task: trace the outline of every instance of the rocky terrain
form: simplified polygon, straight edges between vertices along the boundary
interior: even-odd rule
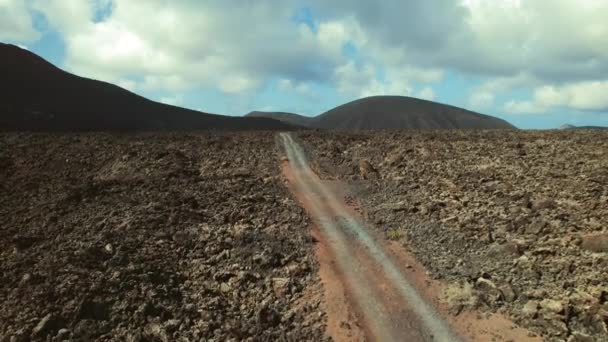
[[[127,341],[251,340],[270,341],[326,340],[326,322],[308,218],[283,185],[280,173],[282,151],[276,133],[48,134],[0,133],[0,280],[0,341],[122,340]],[[532,132],[506,131],[453,131],[346,133],[302,131],[295,138],[305,147],[315,170],[324,178],[339,178],[351,185],[352,202],[358,202],[371,225],[389,239],[400,242],[424,264],[432,276],[448,284],[442,298],[454,316],[471,309],[503,313],[548,341],[608,341],[608,137],[605,130]]]
[[[205,134],[44,134],[0,133],[0,308],[0,341],[60,341],[65,340],[94,341],[229,341],[233,340],[282,341],[324,340],[325,316],[320,312],[315,260],[308,232],[308,219],[280,182],[279,151],[273,133]]]
[[[310,155],[313,165],[323,178],[342,178],[350,183],[369,220],[390,239],[400,241],[422,261],[433,276],[450,284],[444,298],[455,315],[472,308],[509,314],[513,320],[549,341],[608,341],[608,135],[604,130],[576,131],[523,132],[515,131],[474,131],[380,132],[353,134],[302,132],[298,135]]]

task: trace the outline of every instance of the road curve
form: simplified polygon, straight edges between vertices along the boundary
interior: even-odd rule
[[[293,177],[291,186],[295,189],[296,195],[320,230],[334,260],[335,267],[349,293],[349,299],[368,338],[372,340],[383,341],[462,341],[436,312],[432,305],[426,302],[386,251],[382,243],[377,240],[359,216],[349,208],[335,192],[326,186],[310,168],[305,153],[289,133],[281,133],[280,137],[285,149]]]

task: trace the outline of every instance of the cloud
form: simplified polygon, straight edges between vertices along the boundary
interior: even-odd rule
[[[521,73],[513,76],[493,78],[472,89],[468,101],[468,105],[472,108],[480,110],[489,108],[495,105],[496,94],[508,92],[514,89],[520,88],[519,89],[538,84],[539,81],[527,74]]]
[[[217,88],[230,94],[255,90],[269,77],[278,76],[298,82],[315,81],[324,82],[335,66],[342,62],[342,44],[348,31],[338,23],[325,22],[315,31],[303,24],[296,23],[291,19],[294,7],[292,2],[265,0],[243,3],[234,1],[216,2],[184,1],[175,2],[132,0],[114,0],[111,12],[100,22],[93,21],[96,6],[86,1],[47,0],[37,2],[36,6],[63,35],[67,49],[67,59],[65,63],[70,70],[110,81],[138,75],[148,75],[143,88],[162,90],[173,90],[197,86]]]
[[[504,104],[503,109],[507,112],[513,114],[534,114],[546,112],[548,108],[541,106],[540,104],[533,101],[518,101],[512,100]]]
[[[353,61],[349,62],[336,68],[334,75],[334,81],[340,93],[356,97],[363,97],[379,95],[407,95],[411,93],[411,87],[407,79],[400,78],[396,79],[388,78],[384,80],[380,80],[378,76],[378,70],[371,64],[357,66]]]
[[[580,82],[558,86],[552,85],[546,85],[536,88],[534,92],[533,100],[529,101],[511,101],[506,104],[505,110],[512,113],[539,113],[546,112],[554,108],[565,108],[578,111],[608,111],[608,81],[589,81],[585,82]]]
[[[121,82],[131,89],[154,91],[180,91],[198,86],[219,89],[226,93],[238,94],[254,92],[270,79],[277,78],[289,81],[291,90],[303,96],[312,96],[311,83],[335,85],[341,93],[357,96],[388,94],[406,95],[411,93],[411,82],[435,82],[444,76],[441,68],[420,68],[404,62],[400,54],[393,55],[381,53],[370,40],[369,34],[363,31],[359,22],[353,17],[326,18],[312,27],[292,20],[296,6],[294,1],[265,0],[234,6],[234,1],[216,2],[181,1],[175,2],[132,0],[114,0],[103,21],[94,21],[96,8],[107,8],[108,4],[71,0],[37,0],[34,6],[63,34],[67,50],[66,66],[73,72],[112,82]],[[348,44],[360,48],[361,66],[345,55],[344,48]]]
[[[24,43],[28,42],[32,42],[38,39],[40,35],[34,28],[32,19],[26,1],[20,0],[0,0],[0,40],[5,41],[12,41]]]
[[[180,94],[178,94],[173,96],[167,97],[162,97],[160,100],[161,103],[170,104],[168,105],[178,106],[183,105],[184,101],[184,99],[182,95]]]
[[[126,79],[120,79],[116,81],[116,85],[117,85],[132,92],[135,92],[137,89],[137,83],[134,81]]]
[[[309,83],[302,83],[296,84],[292,81],[288,79],[280,79],[278,85],[279,90],[289,92],[294,92],[297,94],[310,98],[315,98],[319,95],[314,91]]]
[[[374,95],[410,95],[431,99],[442,96],[435,93],[434,83],[443,81],[446,74],[455,74],[483,82],[468,93],[468,104],[477,109],[501,108],[509,112],[541,113],[560,108],[602,112],[608,107],[602,97],[608,72],[608,22],[604,19],[608,11],[608,2],[599,0],[520,1],[516,0],[439,0],[417,1],[387,0],[380,4],[366,0],[266,0],[252,1],[76,0],[0,0],[0,38],[25,43],[35,41],[40,35],[33,27],[31,9],[43,14],[51,26],[61,34],[66,47],[66,58],[63,64],[72,72],[122,85],[128,89],[156,93],[180,93],[193,88],[216,90],[246,99],[269,83],[279,80],[278,90],[313,99],[318,85],[336,89],[340,95],[351,97]],[[531,94],[528,100],[503,100],[513,90]],[[298,20],[294,14],[305,5],[312,15],[306,21]]]
[[[431,101],[435,99],[435,94],[434,90],[430,87],[426,87],[422,89],[417,93],[417,97],[423,99]]]
[[[608,110],[608,81],[591,81],[587,82],[581,82],[559,86],[545,86],[540,88],[535,91],[535,99],[544,105],[555,107],[560,106],[587,111],[603,111]]]
[[[474,109],[480,110],[489,108],[493,106],[495,102],[495,95],[493,92],[485,90],[475,90],[470,96],[468,102],[468,106]]]
[[[547,82],[575,81],[597,77],[608,72],[608,51],[601,47],[608,46],[608,22],[604,19],[608,9],[608,2],[593,0],[570,1],[566,0],[546,1],[478,1],[469,1],[468,9],[470,14],[465,22],[470,28],[473,40],[467,47],[471,53],[464,56],[477,58],[460,61],[457,65],[465,69],[492,75],[506,75],[523,72]]]
[[[511,75],[526,74],[548,83],[559,82],[571,82],[594,79],[608,72],[608,24],[605,17],[608,12],[608,2],[595,0],[516,1],[510,0],[469,0],[462,2],[450,0],[418,1],[386,0],[380,5],[364,0],[340,0],[330,1],[316,0],[313,5],[323,14],[332,18],[350,18],[364,29],[362,33],[366,38],[365,49],[386,65],[409,64],[421,69],[428,68],[451,69],[467,74],[495,77],[507,77]]]

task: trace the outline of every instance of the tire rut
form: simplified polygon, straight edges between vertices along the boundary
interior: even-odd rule
[[[281,133],[281,139],[288,157],[292,175],[292,189],[317,224],[331,252],[354,309],[369,339],[383,341],[460,341],[459,337],[451,331],[447,323],[437,315],[432,305],[428,303],[420,296],[383,247],[372,235],[362,220],[344,204],[334,192],[322,183],[318,177],[310,168],[306,157],[302,149],[293,139],[289,133]]]

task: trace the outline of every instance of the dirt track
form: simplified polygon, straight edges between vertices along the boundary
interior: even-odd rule
[[[604,271],[608,263],[608,132],[599,130],[576,131],[401,131],[334,133],[318,132],[298,133],[299,142],[310,156],[312,167],[324,182],[342,182],[350,185],[349,197],[360,199],[363,216],[377,234],[410,251],[425,267],[431,278],[447,284],[442,299],[456,320],[472,310],[483,312],[482,316],[502,314],[546,341],[608,341],[608,273]]]
[[[408,284],[403,282],[404,277],[383,251],[368,234],[366,228],[350,213],[333,192],[325,187],[311,171],[301,149],[288,134],[281,134],[292,167],[294,185],[303,196],[314,219],[320,224],[322,233],[332,252],[339,272],[350,293],[362,320],[364,330],[373,338],[380,341],[396,341],[400,340],[417,341],[453,341],[457,340],[450,332],[445,323],[436,317],[433,311]],[[407,300],[413,300],[415,305],[407,305]]]
[[[433,302],[433,292],[423,289],[431,283],[426,277],[410,272],[416,261],[404,251],[389,245],[383,238],[374,234],[354,208],[344,202],[344,194],[320,180],[310,168],[306,157],[302,149],[289,133],[281,135],[289,161],[284,164],[284,173],[293,192],[319,228],[319,240],[330,254],[331,267],[336,274],[335,279],[323,279],[326,287],[332,282],[341,282],[348,298],[346,307],[353,311],[357,317],[357,327],[368,339],[380,341],[418,341],[499,340],[532,340],[524,329],[513,329],[513,324],[502,317],[495,317],[490,324],[468,315],[465,319],[446,321],[442,316],[447,316],[445,309]],[[343,337],[341,331],[328,331],[335,340],[352,340],[351,336]],[[328,311],[329,322],[335,314],[344,317],[344,313]],[[324,255],[320,259],[322,269]],[[424,270],[417,265],[418,272]]]

